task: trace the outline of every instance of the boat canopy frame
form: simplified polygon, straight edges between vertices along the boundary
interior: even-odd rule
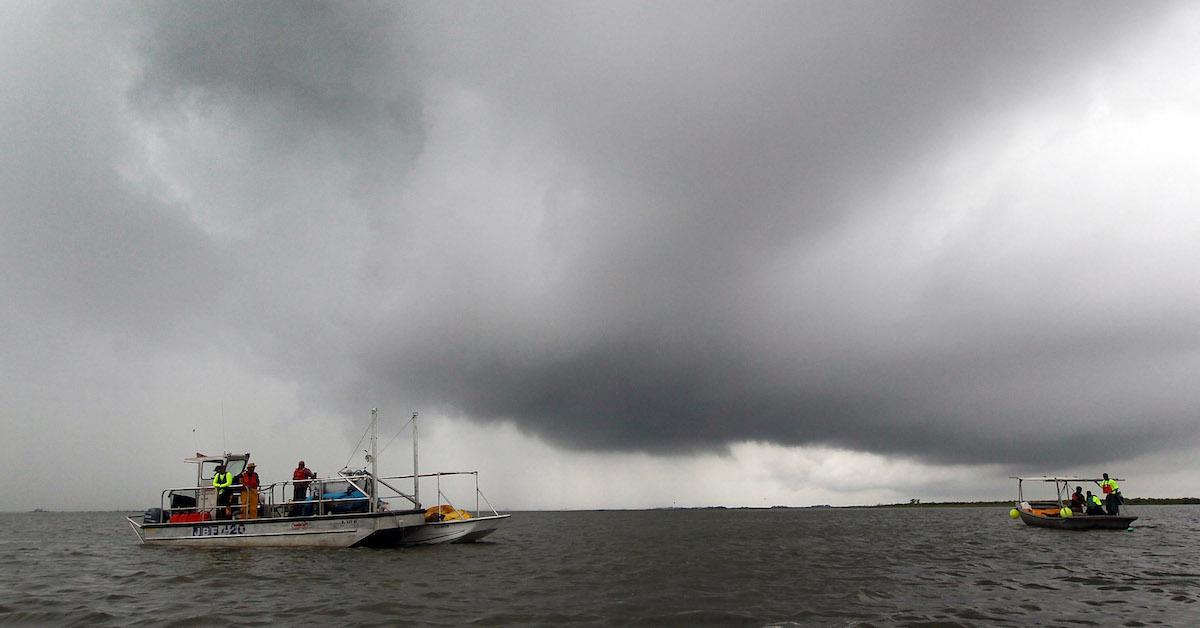
[[[1009,476],[1018,482],[1018,503],[1025,502],[1023,495],[1023,483],[1027,481],[1034,482],[1054,483],[1056,488],[1057,502],[1061,508],[1069,501],[1067,492],[1070,484],[1078,482],[1099,484],[1104,478],[1097,478],[1077,476]],[[1109,478],[1118,482],[1126,481],[1122,478]]]

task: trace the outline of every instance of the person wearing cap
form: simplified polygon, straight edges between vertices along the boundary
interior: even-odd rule
[[[256,470],[256,463],[250,462],[239,478],[239,482],[242,486],[242,500],[241,498],[242,510],[241,517],[244,519],[254,519],[258,517],[259,497],[260,480]]]
[[[232,494],[232,489],[233,477],[226,469],[225,465],[218,465],[215,470],[212,480],[213,487],[216,492],[217,502],[218,508],[215,517],[220,518],[227,519],[231,518],[230,513],[230,506]]]
[[[306,501],[310,480],[316,477],[315,473],[310,469],[305,466],[305,461],[300,460],[297,467],[293,473],[293,484],[294,488],[293,505],[293,514],[308,514],[305,507],[300,504]]]

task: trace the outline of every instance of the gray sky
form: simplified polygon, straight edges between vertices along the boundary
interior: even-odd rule
[[[12,3],[0,4],[0,416],[4,475],[31,479],[49,464],[60,487],[35,495],[26,480],[0,487],[2,507],[140,508],[190,478],[179,460],[196,449],[254,451],[268,480],[281,479],[300,456],[324,473],[344,465],[374,405],[384,410],[386,437],[421,410],[425,468],[479,467],[499,506],[526,508],[838,503],[1007,496],[1008,473],[1114,471],[1139,495],[1195,492],[1200,344],[1200,10],[1185,3],[347,3]],[[408,469],[406,435],[389,459],[395,473]]]

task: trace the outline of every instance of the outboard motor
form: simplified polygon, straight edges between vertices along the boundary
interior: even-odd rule
[[[151,524],[152,523],[163,523],[166,518],[163,509],[159,508],[150,508],[145,511],[143,518],[143,523]]]

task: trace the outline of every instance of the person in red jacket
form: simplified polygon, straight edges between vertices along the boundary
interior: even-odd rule
[[[256,470],[256,463],[250,462],[239,478],[239,482],[242,486],[242,519],[253,519],[258,517],[259,495],[260,480]]]
[[[1070,502],[1070,507],[1072,511],[1077,514],[1083,514],[1086,506],[1086,499],[1082,492],[1082,486],[1076,486],[1074,494],[1071,495]]]
[[[305,501],[307,497],[307,493],[311,479],[316,477],[315,473],[310,469],[306,467],[304,461],[300,460],[297,467],[293,473],[293,484],[294,488],[293,503],[293,515],[300,514],[308,514],[305,507],[301,503]]]

